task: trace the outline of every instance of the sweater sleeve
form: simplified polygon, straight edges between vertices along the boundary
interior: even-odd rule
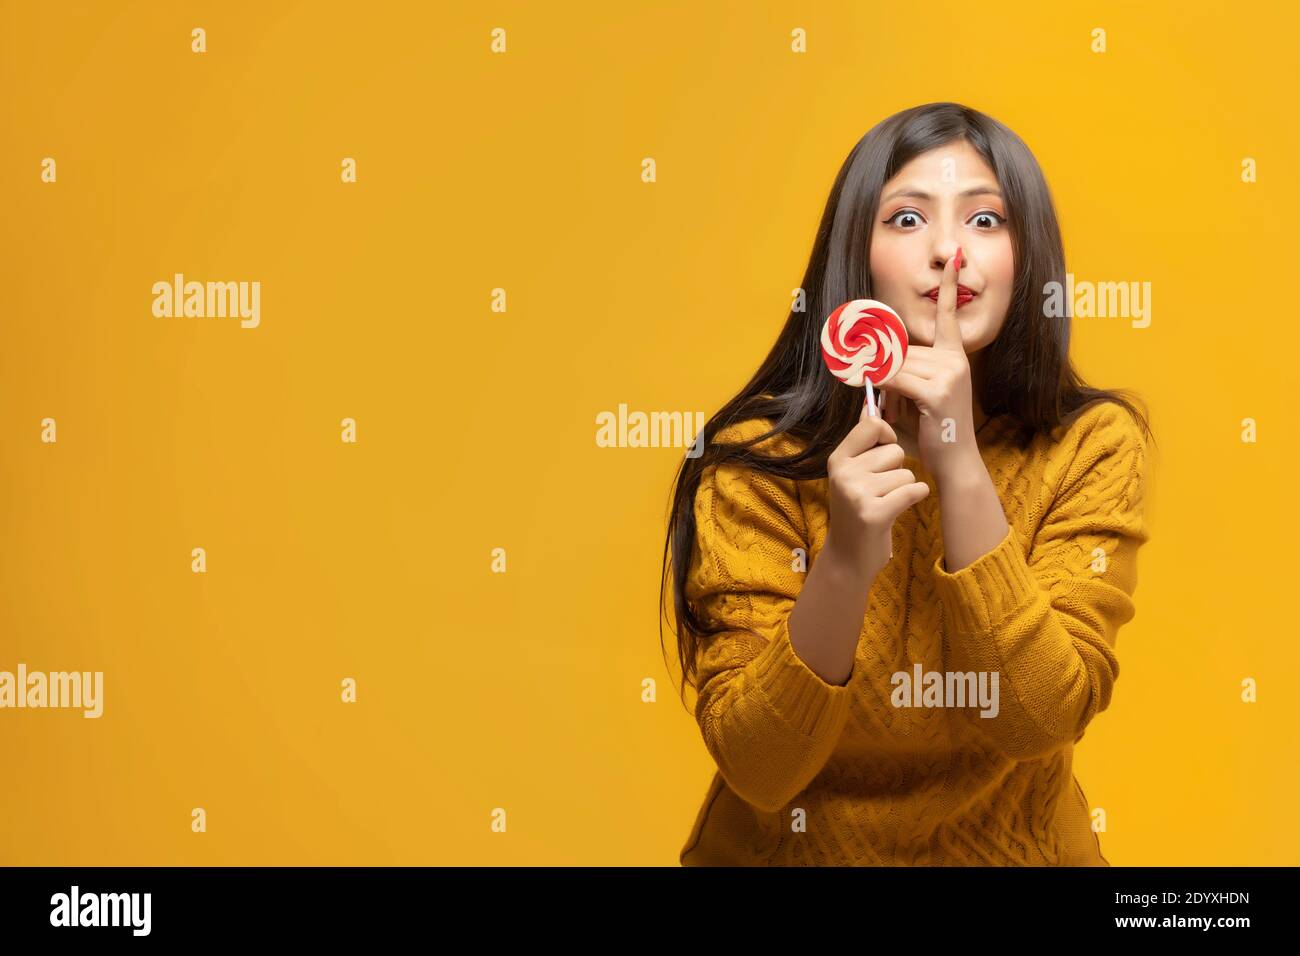
[[[1135,420],[1120,406],[1108,402],[1086,419],[1075,455],[1065,468],[1061,486],[1029,547],[1014,523],[1000,544],[967,566],[949,574],[940,555],[933,572],[948,628],[953,661],[957,669],[999,673],[999,711],[995,717],[966,716],[1005,753],[1017,759],[1034,759],[1080,739],[1094,716],[1108,707],[1119,668],[1114,648],[1119,628],[1133,618],[1138,548],[1150,537],[1143,520],[1146,454]]]
[[[749,804],[768,812],[777,812],[808,786],[825,765],[839,738],[847,717],[850,687],[827,683],[798,656],[789,640],[788,620],[805,578],[796,549],[808,550],[803,516],[794,482],[730,463],[705,469],[695,500],[696,539],[685,594],[708,625],[724,629],[702,639],[697,658],[697,719],[706,746],[731,789]],[[769,429],[765,419],[723,430],[723,440],[740,440]]]

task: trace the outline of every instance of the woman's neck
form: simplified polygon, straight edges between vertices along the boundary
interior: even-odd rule
[[[971,368],[973,426],[977,437],[988,417],[980,404],[979,397],[982,393],[982,388],[984,361],[986,350],[982,349],[967,357]]]

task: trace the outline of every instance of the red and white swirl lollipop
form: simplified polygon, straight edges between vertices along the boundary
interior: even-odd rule
[[[882,386],[897,374],[905,360],[908,344],[907,332],[901,318],[885,303],[871,299],[855,299],[838,306],[825,321],[821,336],[821,345],[824,359],[831,373],[848,385],[866,388],[866,402],[872,416],[880,417],[873,387]]]

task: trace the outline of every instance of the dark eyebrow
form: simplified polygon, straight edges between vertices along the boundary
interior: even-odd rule
[[[929,201],[933,200],[933,196],[921,190],[904,188],[892,192],[881,200],[882,205],[895,198],[906,197]],[[964,191],[958,194],[958,198],[964,198],[979,195],[991,195],[1001,199],[1002,195],[998,189],[990,186],[978,186]]]

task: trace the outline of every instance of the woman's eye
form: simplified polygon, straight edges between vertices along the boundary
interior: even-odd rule
[[[991,229],[1007,221],[996,213],[986,211],[976,214],[971,220],[977,222],[981,220],[993,220],[990,226],[980,228]]]
[[[884,221],[887,224],[893,224],[902,226],[909,229],[910,225],[905,225],[901,222],[894,222],[901,217],[905,217],[914,220],[919,220],[918,214],[909,210],[900,210]]]

